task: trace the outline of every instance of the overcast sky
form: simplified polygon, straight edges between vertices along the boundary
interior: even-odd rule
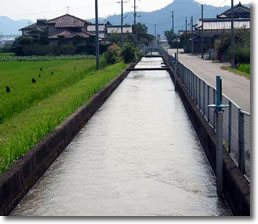
[[[35,21],[38,18],[45,18],[50,19],[61,15],[67,12],[67,7],[69,7],[69,13],[78,17],[85,19],[94,18],[95,8],[95,0],[1,0],[0,11],[0,16],[7,16],[12,19],[26,19]],[[98,0],[99,4],[99,17],[107,17],[108,15],[119,14],[121,9],[120,4],[118,4],[119,0]],[[173,0],[136,0],[139,7],[138,10],[141,11],[150,11],[157,10],[164,7],[173,2]],[[204,4],[209,4],[213,5],[218,6],[230,5],[231,0],[196,0]],[[134,0],[123,0],[128,2],[124,6],[125,12],[133,11]],[[241,3],[248,3],[253,2],[253,0],[241,0]],[[180,0],[181,4],[185,4],[186,0]],[[235,4],[238,4],[239,0],[234,0]]]

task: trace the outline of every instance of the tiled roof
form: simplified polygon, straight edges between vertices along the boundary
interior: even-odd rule
[[[19,31],[25,30],[29,30],[33,29],[37,27],[37,24],[35,23],[33,24],[32,24],[23,28],[22,27]]]
[[[68,28],[75,27],[80,28],[84,27],[85,23],[87,24],[91,24],[90,22],[86,21],[71,15],[67,14],[62,16],[61,16],[54,19],[48,21],[48,24],[55,24],[55,27],[58,28]]]
[[[55,33],[55,34],[48,37],[50,39],[58,39],[60,37],[64,37],[66,39],[71,39],[77,36],[84,38],[88,38],[92,35],[86,32],[80,31],[82,32],[74,32],[67,30],[64,31],[62,31]]]
[[[250,13],[250,8],[249,8],[245,6],[240,3],[239,4],[234,6],[233,9],[234,13],[240,12],[241,13],[245,13],[243,12]],[[219,18],[222,17],[220,18],[231,16],[231,8],[222,13],[216,16]]]

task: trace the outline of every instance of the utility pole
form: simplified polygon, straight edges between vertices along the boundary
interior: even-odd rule
[[[123,0],[121,0],[121,48],[123,45],[123,18],[124,20],[123,13],[123,4],[124,4]]]
[[[136,19],[137,15],[136,8],[136,0],[134,0],[134,25],[136,25]]]
[[[157,38],[156,28],[157,24],[154,24],[155,28],[155,37]]]
[[[201,34],[201,49],[202,59],[204,59],[203,44],[203,13],[204,15],[203,10],[204,10],[203,7],[203,3],[201,6],[201,15],[202,19]]]
[[[187,25],[187,19],[189,18],[185,17],[186,21],[185,19],[185,28],[186,34],[188,29],[187,27],[188,23]]]
[[[172,31],[174,34],[174,11],[172,11]]]
[[[193,42],[194,44],[193,39],[193,16],[191,16],[191,37],[192,51],[192,55],[194,52],[194,45]]]
[[[96,69],[99,70],[99,32],[98,17],[98,0],[95,0],[95,23],[96,39]]]
[[[231,65],[233,70],[235,66],[234,56],[235,58],[234,46],[235,42],[234,44],[234,8],[233,10],[234,6],[234,0],[231,0]]]

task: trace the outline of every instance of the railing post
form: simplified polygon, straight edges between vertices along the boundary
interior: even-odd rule
[[[223,109],[229,106],[227,105],[223,105],[222,102],[222,81],[219,75],[216,78],[216,103],[208,106],[215,109],[216,117],[216,167],[217,187],[217,195],[222,198],[223,196],[223,168],[224,160],[223,155],[224,157],[223,138],[223,113],[224,113]]]
[[[194,77],[195,81],[195,102],[197,105],[197,77],[198,76],[194,75],[195,79]]]
[[[216,115],[214,110],[213,117],[213,124],[215,131],[216,129],[216,124],[215,119],[216,121]],[[213,87],[213,101],[215,104],[216,100],[216,91]]]
[[[175,78],[175,84],[174,82],[175,86],[175,91],[177,91],[177,86],[176,88],[177,82],[177,53],[175,53],[175,68],[174,72],[175,70],[175,75],[174,80]]]
[[[206,114],[205,103],[205,83],[203,80],[203,114],[205,115]]]
[[[238,134],[239,134],[238,138],[239,142],[239,150],[238,154],[239,154],[238,162],[240,171],[244,174],[245,172],[245,156],[244,139],[244,115],[241,111],[241,109],[238,109],[238,115],[239,121],[238,126],[239,124],[238,130]]]
[[[216,167],[217,185],[217,195],[221,197],[223,196],[223,153],[224,155],[223,146],[223,111],[217,111],[216,114],[216,121],[217,125],[216,136],[216,158]]]
[[[199,108],[201,108],[201,80],[202,79],[198,78],[199,82]]]
[[[228,126],[228,152],[231,153],[232,136],[232,103],[233,102],[229,101],[229,111]]]
[[[193,91],[192,86],[192,72],[190,70],[190,88],[191,96],[193,96],[192,91],[193,93],[192,89]]]
[[[212,104],[210,102],[210,87],[208,84],[208,105]],[[208,108],[208,112],[207,119],[208,117],[208,122],[210,122],[210,111]]]

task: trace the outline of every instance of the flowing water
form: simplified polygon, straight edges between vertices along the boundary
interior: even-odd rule
[[[216,179],[203,151],[202,147],[191,124],[180,99],[174,90],[174,86],[167,71],[133,71],[128,76],[111,96],[92,118],[45,174],[30,191],[11,214],[17,216],[215,216],[225,216],[232,214],[226,202],[219,199],[216,194]],[[162,58],[143,58],[137,67],[161,67]]]

